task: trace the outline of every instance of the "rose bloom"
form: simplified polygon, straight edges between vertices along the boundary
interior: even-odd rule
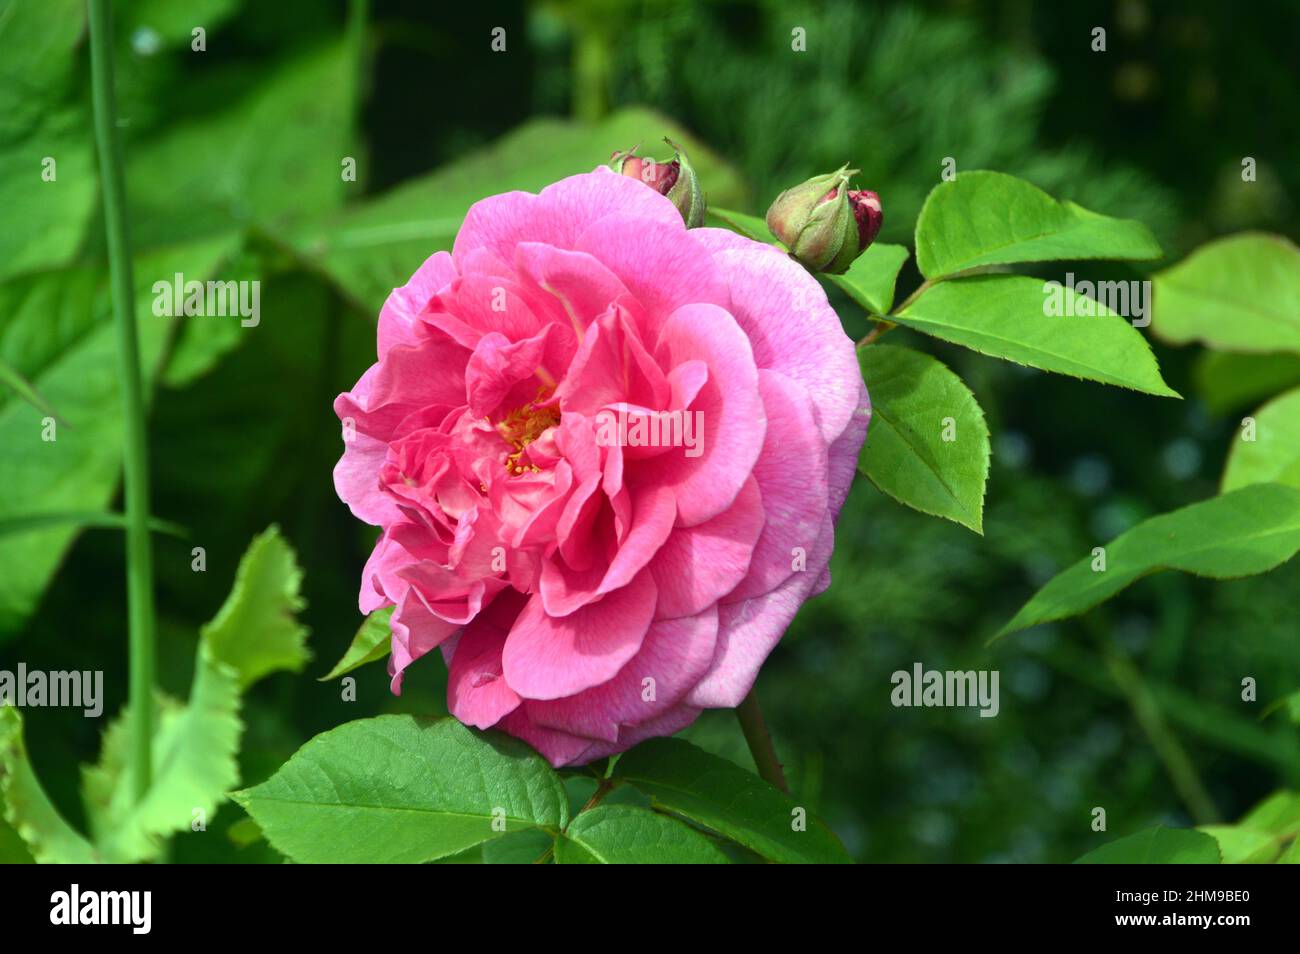
[[[817,281],[779,250],[715,228],[689,230],[667,198],[634,179],[601,169],[554,183],[537,195],[512,191],[472,206],[450,252],[437,252],[384,303],[378,322],[378,360],[333,407],[344,424],[345,452],[334,473],[337,492],[358,518],[383,530],[363,573],[360,610],[393,606],[390,669],[394,693],[410,663],[438,647],[449,665],[448,710],[466,725],[498,728],[527,741],[556,766],[585,762],[685,728],[705,708],[738,706],[803,601],[827,588],[835,520],[850,486],[871,410],[852,346]]]

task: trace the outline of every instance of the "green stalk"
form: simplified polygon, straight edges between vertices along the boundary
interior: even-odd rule
[[[1107,650],[1105,660],[1110,673],[1125,695],[1138,724],[1148,739],[1176,789],[1197,825],[1217,824],[1222,817],[1182,744],[1166,723],[1159,707],[1138,670],[1128,658],[1116,651]]]
[[[123,170],[116,115],[111,12],[108,0],[88,0],[93,105],[110,272],[113,313],[118,335],[119,376],[124,410],[124,497],[129,628],[129,712],[131,765],[136,802],[145,796],[152,781],[153,691],[155,676],[155,633],[145,406],[141,376]]]
[[[789,790],[781,764],[776,754],[770,734],[758,703],[755,691],[752,690],[735,710],[748,746],[753,757],[760,776],[770,784],[788,794]]]

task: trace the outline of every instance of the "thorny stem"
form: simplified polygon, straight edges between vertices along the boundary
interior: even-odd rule
[[[597,787],[593,794],[578,812],[574,814],[573,818],[593,808],[611,791],[616,787],[616,781],[606,777],[600,779]],[[564,835],[562,830],[552,841],[538,858],[534,860],[532,864],[545,864],[554,854],[556,840]],[[568,831],[566,825],[564,830]]]
[[[126,556],[129,632],[129,692],[130,756],[135,801],[142,800],[152,781],[153,689],[155,674],[155,629],[149,507],[149,484],[146,423],[134,302],[132,266],[128,234],[123,169],[116,119],[111,13],[108,0],[88,0],[93,110],[103,201],[114,317],[117,326],[119,375],[124,415],[124,497],[126,525]]]
[[[878,338],[896,326],[894,323],[881,319],[857,344],[857,348],[865,347],[871,344]]]
[[[596,790],[586,803],[582,807],[577,814],[580,814],[596,806],[614,787],[614,782],[609,779],[605,778],[600,780]]]
[[[760,777],[787,794],[789,790],[780,761],[777,756],[754,690],[750,692],[735,710],[748,746],[753,757]]]
[[[931,280],[926,279],[899,305],[893,311],[894,314],[903,311],[934,284]]]
[[[887,316],[882,316],[874,327],[858,342],[856,347],[861,348],[869,345],[881,336],[896,327],[896,323],[889,320]],[[904,301],[892,310],[890,314],[896,314],[904,310],[935,283],[927,279],[922,282]]]
[[[1181,797],[1198,825],[1214,824],[1222,818],[1181,743],[1165,721],[1159,707],[1138,670],[1126,656],[1108,648],[1103,653],[1108,668],[1127,699],[1137,722],[1147,737]]]

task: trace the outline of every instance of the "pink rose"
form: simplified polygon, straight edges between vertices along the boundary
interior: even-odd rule
[[[602,169],[552,184],[537,195],[517,191],[488,198],[471,207],[450,253],[437,252],[383,305],[378,324],[378,361],[335,404],[347,446],[334,474],[337,491],[357,517],[384,529],[362,577],[361,612],[394,604],[390,669],[395,693],[407,665],[439,646],[449,666],[448,709],[467,725],[499,728],[530,743],[557,766],[588,761],[684,728],[706,707],[736,707],[803,601],[828,587],[835,519],[850,486],[871,410],[852,346],[816,280],[778,250],[718,229],[687,229],[672,202],[637,180]]]

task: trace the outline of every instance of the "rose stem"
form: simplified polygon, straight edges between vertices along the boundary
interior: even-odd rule
[[[751,691],[735,710],[747,743],[756,765],[760,777],[787,794],[789,790],[780,761],[777,757],[771,737],[758,702],[755,689]]]
[[[151,784],[152,719],[155,647],[146,426],[134,300],[132,266],[128,237],[123,170],[116,118],[111,13],[108,0],[88,0],[92,90],[95,133],[100,171],[114,317],[117,326],[119,373],[124,415],[124,489],[129,637],[129,735],[135,799],[141,801]]]

